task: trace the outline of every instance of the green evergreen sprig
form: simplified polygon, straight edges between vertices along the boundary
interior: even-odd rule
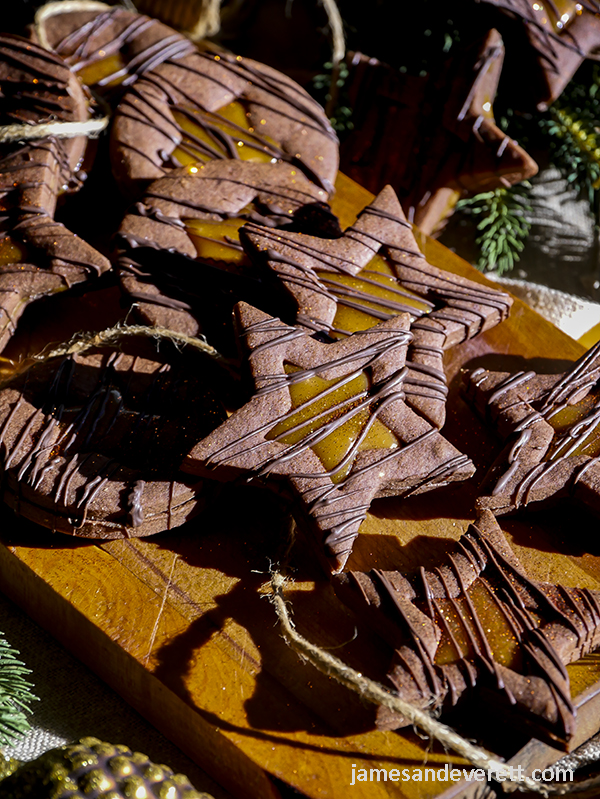
[[[578,96],[584,87],[575,86],[571,98],[560,98],[549,110],[548,115],[540,120],[540,126],[549,138],[551,160],[565,176],[569,183],[576,183],[587,196],[591,206],[594,202],[596,193],[600,187],[600,138],[597,133],[600,122],[600,97],[597,92],[598,82],[587,87],[587,96]]]
[[[482,271],[503,273],[511,270],[519,259],[519,254],[524,248],[524,243],[532,226],[525,216],[525,212],[531,210],[526,198],[526,193],[531,184],[525,181],[509,188],[501,188],[478,194],[471,198],[460,200],[456,209],[481,220],[477,223],[477,229],[481,233],[475,240],[481,252],[476,266]]]
[[[39,699],[32,692],[33,685],[25,677],[32,672],[18,658],[19,652],[11,647],[0,632],[0,746],[4,746],[15,742],[31,728],[25,714],[31,713],[30,703]]]

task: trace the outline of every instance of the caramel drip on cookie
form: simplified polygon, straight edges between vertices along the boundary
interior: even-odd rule
[[[527,384],[536,377],[535,372],[520,372],[509,376],[496,386],[487,399],[488,410],[493,407],[513,390],[517,392],[515,399],[510,401],[510,407],[521,405],[528,410],[513,431],[515,438],[508,456],[508,468],[497,481],[492,491],[492,496],[500,496],[514,480],[511,489],[511,500],[516,507],[529,504],[534,489],[543,481],[550,479],[554,470],[570,458],[580,458],[581,462],[566,479],[571,486],[576,485],[600,455],[600,389],[597,383],[600,376],[600,341],[583,356],[540,398],[530,404],[525,398],[520,398],[518,391],[522,384],[527,390]],[[522,468],[524,452],[531,452],[530,443],[535,425],[543,421],[551,426],[555,432],[552,440],[540,459],[535,459],[518,480],[514,479]],[[485,383],[487,372],[481,368],[473,372],[471,379],[474,389]]]
[[[183,139],[169,157],[184,166],[197,163],[204,163],[216,159],[238,159],[261,163],[271,163],[281,159],[281,151],[270,137],[259,135],[249,123],[248,115],[240,101],[235,101],[211,113],[197,109],[176,108],[173,112],[174,118],[183,134]]]
[[[61,55],[85,84],[99,88],[130,84],[143,74],[170,59],[180,58],[196,51],[194,44],[180,34],[174,32],[169,36],[164,36],[146,47],[126,62],[122,50],[131,45],[157,22],[146,16],[132,13],[121,8],[113,8],[99,14],[66,36],[54,45],[54,51]],[[120,21],[122,26],[111,40],[105,41],[98,47],[108,29]]]
[[[164,152],[164,165],[181,166],[180,155],[183,161],[240,157],[240,150],[245,148],[251,160],[263,158],[268,161],[287,161],[299,167],[308,179],[329,193],[334,187],[327,181],[321,178],[313,166],[304,159],[301,153],[286,153],[280,145],[251,126],[240,125],[240,111],[234,106],[222,116],[203,107],[190,98],[185,106],[170,103],[168,98],[178,91],[178,87],[170,84],[165,74],[157,75],[148,70],[144,76],[144,85],[152,88],[152,93],[142,94],[133,89],[121,102],[118,113],[158,130],[158,125],[147,116],[140,114],[139,104],[146,104],[158,115],[175,146],[172,151]],[[275,74],[265,73],[241,58],[208,50],[195,53],[196,61],[187,60],[185,66],[186,74],[195,74],[204,81],[212,80],[220,88],[216,78],[208,78],[203,62],[217,62],[220,68],[246,80],[254,87],[268,95],[259,103],[253,100],[253,107],[263,106],[266,115],[269,107],[268,97],[273,97],[285,103],[285,114],[309,131],[337,142],[337,136],[327,122],[320,107],[298,87]],[[177,66],[178,62],[169,55],[163,62]],[[160,107],[163,103],[170,109],[170,113]],[[158,94],[161,100],[153,99]],[[174,153],[177,148],[179,156]]]
[[[582,455],[594,458],[600,455],[600,398],[598,390],[591,392],[575,405],[566,405],[545,415],[546,419],[556,431],[556,436],[544,460],[554,461],[566,457],[574,457]]]
[[[351,450],[356,454],[365,449],[394,449],[399,446],[398,438],[377,419],[371,422],[369,409],[362,407],[362,400],[368,395],[369,381],[366,372],[362,371],[354,377],[326,380],[316,375],[301,382],[291,384],[289,388],[294,413],[276,425],[266,436],[267,440],[275,440],[281,443],[295,445],[323,427],[340,419],[346,419],[328,435],[314,443],[311,448],[319,458],[335,483],[341,482],[350,472],[353,462],[347,457]],[[285,370],[289,375],[299,371],[298,367],[286,363]],[[362,442],[356,445],[359,438]]]
[[[199,259],[221,262],[231,263],[238,266],[250,264],[249,258],[245,253],[239,241],[239,229],[246,223],[246,219],[242,217],[224,219],[219,221],[192,219],[183,220],[187,231],[196,249]]]
[[[315,270],[321,284],[333,295],[337,298],[337,311],[332,324],[331,335],[337,339],[358,331],[369,329],[381,321],[402,313],[409,313],[413,320],[431,311],[434,306],[420,296],[403,288],[393,273],[388,261],[380,255],[376,255],[368,264],[355,275],[343,273]]]
[[[255,415],[244,419],[244,432],[239,433],[234,415],[226,424],[234,435],[210,444],[209,453],[201,456],[203,469],[223,467],[243,468],[257,478],[271,474],[286,475],[302,496],[302,506],[320,529],[326,552],[340,564],[347,556],[372,500],[386,480],[392,480],[399,459],[418,458],[420,451],[431,454],[430,440],[440,435],[436,429],[419,423],[420,432],[407,442],[388,432],[387,412],[391,416],[403,399],[407,368],[399,368],[374,382],[371,371],[382,357],[408,344],[412,335],[406,331],[390,329],[385,335],[361,333],[354,349],[344,346],[344,342],[323,346],[322,362],[310,367],[303,366],[300,355],[290,356],[296,340],[307,338],[307,331],[289,327],[276,319],[269,318],[247,326],[244,334],[251,337],[251,358],[268,357],[269,350],[285,347],[287,368],[256,376]],[[435,456],[428,471],[423,470],[419,480],[413,479],[402,493],[407,494],[445,483],[463,471],[469,472],[473,465],[465,455]],[[369,453],[357,464],[356,460],[372,429],[378,439],[369,441]],[[318,455],[322,469],[305,456],[318,445],[323,445]],[[342,439],[349,431],[351,439],[348,446]],[[361,429],[357,430],[354,419],[360,420]],[[274,408],[286,408],[274,416]],[[277,392],[279,397],[267,398]]]
[[[0,267],[2,267],[25,261],[28,256],[27,248],[21,243],[9,236],[0,237]]]
[[[561,738],[568,738],[573,734],[575,709],[570,694],[566,665],[596,648],[600,639],[600,608],[598,592],[539,583],[528,578],[493,540],[472,525],[459,541],[456,553],[448,556],[444,565],[432,570],[422,568],[411,582],[397,573],[376,570],[366,574],[351,572],[339,584],[340,598],[365,617],[396,649],[395,664],[388,677],[404,694],[423,706],[439,706],[447,700],[454,706],[463,693],[483,682],[503,693],[507,704],[518,705],[527,713],[531,712],[528,686],[532,676],[546,684],[548,711],[539,711],[540,722]],[[554,648],[555,639],[561,642],[560,648]]]

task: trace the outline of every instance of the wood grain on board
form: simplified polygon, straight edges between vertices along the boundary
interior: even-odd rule
[[[119,540],[96,545],[44,531],[2,510],[1,515],[0,577],[2,590],[77,655],[236,798],[277,799],[283,781],[311,799],[467,797],[481,799],[488,791],[483,783],[405,782],[358,782],[350,786],[352,769],[395,769],[467,764],[410,731],[380,732],[373,729],[373,709],[298,658],[282,641],[268,597],[269,570],[284,554],[288,545],[286,519],[270,495],[249,488],[234,492],[226,488],[211,509],[183,527],[148,539]],[[509,321],[448,353],[452,406],[444,433],[474,460],[482,477],[499,444],[458,396],[459,369],[483,364],[495,368],[522,368],[526,363],[553,372],[582,353],[582,347],[516,299]],[[348,568],[410,568],[437,563],[471,522],[478,475],[470,483],[402,501],[394,499],[377,500],[364,524]],[[371,676],[384,679],[388,650],[368,629],[356,628],[354,617],[338,602],[301,539],[290,550],[296,577],[288,593],[298,631]],[[573,510],[533,514],[501,522],[525,568],[537,579],[600,588],[600,548],[594,541],[589,519]],[[475,705],[449,717],[459,730],[517,764],[540,768],[558,759],[560,752],[497,720]],[[600,727],[600,656],[592,655],[568,668],[579,710],[575,747]],[[340,174],[334,208],[346,226],[372,196]],[[438,243],[420,235],[419,243],[430,262],[487,284],[487,279]]]

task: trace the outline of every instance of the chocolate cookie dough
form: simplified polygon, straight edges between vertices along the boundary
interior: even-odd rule
[[[334,577],[335,593],[394,648],[393,662],[387,678],[401,697],[418,707],[432,709],[456,705],[463,696],[476,691],[479,702],[515,722],[529,726],[535,735],[563,748],[574,732],[576,711],[571,695],[566,665],[600,646],[600,591],[555,585],[530,579],[509,546],[492,513],[484,510],[457,543],[456,549],[436,570],[422,569],[410,579],[396,571],[351,572]],[[381,708],[378,725],[391,730],[406,725],[407,721]]]
[[[463,192],[478,193],[512,185],[536,174],[538,167],[526,151],[496,125],[493,106],[505,57],[502,39],[495,29],[471,41],[462,41],[457,55],[437,60],[437,66],[424,74],[402,74],[397,68],[356,52],[348,56],[349,76],[345,87],[353,114],[354,128],[344,140],[341,150],[342,171],[375,194],[388,183],[393,186],[408,217],[425,233],[431,234],[452,210]]]
[[[342,338],[356,331],[368,329],[379,322],[404,312],[410,315],[413,338],[408,351],[409,374],[403,384],[408,403],[439,428],[444,423],[447,389],[442,360],[444,350],[498,324],[507,316],[512,301],[508,295],[431,266],[419,250],[410,225],[406,220],[393,189],[388,186],[362,212],[355,223],[339,239],[322,239],[297,233],[274,231],[252,224],[247,225],[241,234],[243,242],[255,259],[268,265],[277,275],[293,299],[297,309],[296,323],[316,331],[324,331],[334,338]]]
[[[572,497],[600,516],[600,430],[600,343],[597,343],[563,375],[543,375],[530,371],[511,374],[476,369],[466,376],[465,392],[483,418],[495,425],[506,446],[492,467],[482,487],[483,496],[478,500],[479,506],[492,509],[497,514],[507,513],[529,504]]]
[[[56,2],[44,8],[43,16],[38,16],[34,34],[41,44],[60,55],[82,82],[108,98],[118,97],[122,92],[122,88],[131,84],[141,75],[168,59],[174,59],[196,51],[195,45],[184,36],[155,19],[125,9],[96,2],[87,10],[73,10],[72,6]]]
[[[80,180],[78,172],[86,146],[85,136],[66,139],[49,137],[0,145],[0,349],[4,348],[27,304],[42,297],[62,291],[98,275],[109,268],[109,263],[101,254],[54,219],[58,194],[79,186]],[[80,122],[88,119],[87,103],[81,85],[60,58],[23,38],[6,34],[0,37],[0,93],[2,97],[0,125],[39,124],[46,122]]]
[[[134,205],[123,221],[117,239],[120,249],[118,268],[122,287],[128,297],[136,303],[136,312],[146,323],[157,324],[194,336],[205,327],[220,300],[214,287],[216,269],[230,273],[231,292],[252,293],[254,301],[264,300],[267,289],[260,282],[239,242],[238,229],[250,219],[274,227],[292,224],[310,207],[327,215],[324,204],[327,194],[305,178],[299,170],[287,164],[258,164],[237,160],[211,162],[176,170],[151,184],[143,200]],[[226,294],[221,316],[229,320],[233,303]]]
[[[166,58],[156,67],[145,72],[120,101],[113,122],[111,136],[111,158],[115,175],[123,188],[131,197],[140,198],[148,184],[176,167],[222,159],[246,160],[269,163],[287,161],[327,192],[332,192],[338,165],[338,140],[321,107],[294,81],[273,69],[242,57],[208,48],[176,59]]]
[[[194,447],[181,466],[186,472],[225,481],[240,477],[284,483],[292,489],[300,525],[308,528],[317,541],[317,551],[334,571],[342,570],[371,502],[375,497],[417,494],[473,475],[474,465],[404,402],[405,356],[410,337],[408,315],[400,314],[363,333],[359,333],[329,345],[314,339],[307,330],[291,327],[243,303],[237,309],[239,327],[249,353],[249,364],[255,387],[254,396],[222,425]]]
[[[206,358],[191,352],[179,353],[168,343],[161,343],[160,352],[151,340],[128,339],[113,347],[108,346],[35,364],[0,390],[0,443],[3,465],[2,499],[18,513],[52,530],[92,538],[116,538],[145,536],[181,525],[199,510],[212,489],[208,481],[180,473],[178,465],[193,443],[218,425],[227,417],[214,391],[221,377]]]

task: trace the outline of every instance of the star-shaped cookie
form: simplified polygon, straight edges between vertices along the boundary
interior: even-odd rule
[[[600,343],[598,343],[561,375],[543,375],[530,371],[512,374],[476,369],[466,376],[465,391],[481,415],[495,424],[501,437],[507,440],[506,446],[492,467],[485,481],[479,505],[500,514],[510,512],[528,504],[548,500],[554,500],[570,496],[586,505],[596,514],[600,514],[600,381]]]
[[[298,233],[275,231],[250,223],[240,231],[240,240],[258,262],[265,262],[277,275],[297,305],[296,324],[341,338],[354,332],[367,329],[381,321],[406,312],[412,317],[411,330],[413,338],[408,351],[407,365],[410,370],[403,384],[408,403],[439,428],[444,423],[447,388],[443,365],[443,351],[501,322],[508,314],[512,302],[508,295],[432,266],[418,249],[411,226],[406,220],[393,189],[388,185],[360,214],[355,224],[347,229],[340,239],[323,239]]]
[[[117,236],[120,250],[118,269],[122,288],[136,304],[136,312],[146,323],[159,325],[193,336],[210,327],[211,312],[219,306],[220,296],[210,285],[211,275],[217,269],[230,272],[229,290],[240,298],[251,301],[265,300],[266,289],[257,279],[239,241],[238,230],[249,218],[273,227],[292,224],[301,210],[322,205],[327,196],[324,191],[308,181],[299,170],[285,163],[267,164],[232,159],[213,161],[175,170],[151,184],[143,200],[133,206],[123,220]],[[223,317],[230,320],[232,303],[227,293],[227,304],[217,322],[223,326]]]
[[[596,0],[584,0],[580,3],[575,2],[555,3],[551,0],[482,0],[482,6],[492,6],[498,9],[498,16],[489,18],[491,22],[499,28],[507,40],[508,52],[514,54],[512,59],[508,57],[506,67],[514,107],[529,110],[535,105],[541,111],[557,99],[573,77],[579,67],[586,58],[596,59],[600,43],[600,6]],[[521,79],[525,73],[528,80]]]
[[[495,29],[475,40],[462,42],[459,56],[440,59],[426,75],[402,74],[397,68],[357,53],[351,55],[349,65],[350,75],[345,87],[353,114],[354,129],[341,146],[341,169],[375,194],[388,182],[394,187],[409,218],[426,233],[431,233],[453,207],[462,192],[481,192],[513,184],[536,174],[538,167],[529,154],[495,124],[493,107],[504,58],[503,41]]]
[[[576,710],[571,698],[567,665],[600,646],[600,591],[560,586],[530,579],[515,556],[491,512],[483,511],[438,569],[422,569],[410,579],[396,571],[351,572],[333,577],[336,594],[395,648],[389,679],[401,697],[422,708],[454,706],[463,696],[476,691],[479,699],[507,714],[513,726],[516,720],[533,728],[534,734],[564,746],[574,732]],[[378,725],[390,729],[406,726],[406,720],[382,709]]]
[[[284,480],[296,496],[300,520],[317,537],[319,554],[324,553],[334,571],[342,569],[372,500],[377,497],[415,494],[473,475],[474,465],[404,402],[405,356],[410,337],[408,315],[400,314],[369,330],[332,344],[321,343],[305,329],[292,327],[252,307],[240,303],[236,310],[240,332],[249,352],[249,365],[256,389],[253,397],[224,423],[195,446],[182,465],[184,471],[225,481],[241,476]]]
[[[27,304],[41,297],[59,292],[108,270],[111,266],[105,257],[54,219],[57,197],[70,186],[81,184],[77,173],[86,148],[85,136],[66,139],[49,137],[23,142],[4,143],[0,147],[0,350],[4,348]],[[88,119],[87,101],[81,85],[60,58],[18,36],[5,34],[0,37],[0,94],[2,101],[0,125],[38,124],[54,121],[77,123]]]

